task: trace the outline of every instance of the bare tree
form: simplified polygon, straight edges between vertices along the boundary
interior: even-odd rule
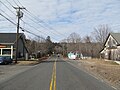
[[[104,44],[108,35],[111,31],[110,27],[106,24],[102,24],[104,25],[99,25],[99,26],[94,28],[94,31],[92,37],[93,35],[96,42],[96,45],[92,48],[94,48],[96,49],[92,51],[95,51],[92,53],[96,52],[94,53],[98,56],[101,49],[103,48],[103,44]]]
[[[92,43],[92,37],[87,35],[87,37],[86,35],[83,39],[83,42],[88,43]]]
[[[92,36],[88,36],[88,35],[83,38],[81,42],[81,38],[79,34],[73,33],[71,34],[70,34],[68,38],[61,41],[62,44],[62,42],[65,43],[66,43],[67,52],[64,53],[70,52],[73,51],[71,52],[76,52],[77,50],[78,53],[82,53],[84,57],[85,56],[89,56],[94,58],[95,57],[99,57],[99,51],[101,50],[100,46],[102,46],[97,42],[93,42],[93,37]],[[63,44],[61,45],[65,46]],[[65,50],[64,48],[63,51]]]
[[[93,50],[93,49],[92,45],[93,47],[92,40],[91,36],[85,35],[87,36],[83,37],[83,41],[82,39],[83,43],[81,50],[81,54],[82,53],[86,56],[91,56],[92,58],[93,54],[92,56]]]
[[[54,52],[54,48],[55,46],[53,42],[51,41],[50,36],[47,36],[46,41],[46,46],[47,44],[46,50],[47,48],[47,54],[51,54],[50,55]]]
[[[72,33],[71,33],[67,39],[68,41],[68,43],[77,43],[81,41],[81,39],[80,35],[74,32]]]
[[[46,48],[46,40],[42,37],[35,37],[27,40],[27,44],[26,45],[29,51],[29,54],[33,55],[31,54],[36,54],[36,58],[37,56],[38,52],[40,56],[41,53],[41,55],[45,52]]]
[[[67,39],[62,39],[60,42],[60,43],[67,42]]]
[[[109,25],[106,25],[102,24],[104,25],[99,25],[99,26],[94,28],[94,30],[93,35],[94,33],[95,39],[96,41],[103,45],[103,44],[105,41],[108,35],[111,31],[110,27],[107,26]]]

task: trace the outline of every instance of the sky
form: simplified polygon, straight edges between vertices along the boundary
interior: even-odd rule
[[[22,10],[22,11],[24,14],[20,24],[21,26],[22,27],[31,32],[39,36],[42,36],[46,38],[48,36],[50,36],[53,41],[57,42],[68,37],[70,34],[74,32],[79,34],[82,38],[83,37],[87,35],[91,35],[91,34],[94,30],[94,28],[100,26],[98,25],[106,24],[110,27],[113,32],[120,32],[120,0],[0,0],[0,12],[11,20],[15,22],[17,21],[17,17],[15,16],[16,12],[16,10],[11,6],[18,6],[22,7],[22,6],[26,8],[26,10]],[[16,27],[17,26],[13,25],[1,16],[0,17],[0,33],[5,32],[16,32]],[[30,34],[31,33],[24,32],[28,39],[29,38],[33,38],[35,36]],[[22,32],[21,29],[20,32]]]

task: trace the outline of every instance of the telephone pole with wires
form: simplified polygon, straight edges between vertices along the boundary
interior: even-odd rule
[[[16,40],[16,50],[15,59],[15,63],[17,63],[18,55],[18,47],[19,35],[20,22],[20,20],[23,16],[23,11],[22,13],[21,9],[26,9],[23,7],[14,7],[12,8],[16,9],[17,15],[17,27]]]

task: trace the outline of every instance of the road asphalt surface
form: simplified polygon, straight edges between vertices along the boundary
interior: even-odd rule
[[[116,90],[113,88],[109,85],[105,83],[100,80],[97,79],[80,69],[75,67],[75,66],[69,63],[73,63],[71,62],[63,60],[61,58],[57,58],[53,57],[47,60],[48,61],[43,61],[43,62],[27,70],[17,75],[12,77],[5,81],[0,83],[0,90]]]

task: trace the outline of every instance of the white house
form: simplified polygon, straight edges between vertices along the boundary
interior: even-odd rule
[[[106,59],[113,60],[120,60],[120,33],[110,33],[107,38],[105,43],[104,46],[103,50],[99,53],[101,53],[101,57]]]

